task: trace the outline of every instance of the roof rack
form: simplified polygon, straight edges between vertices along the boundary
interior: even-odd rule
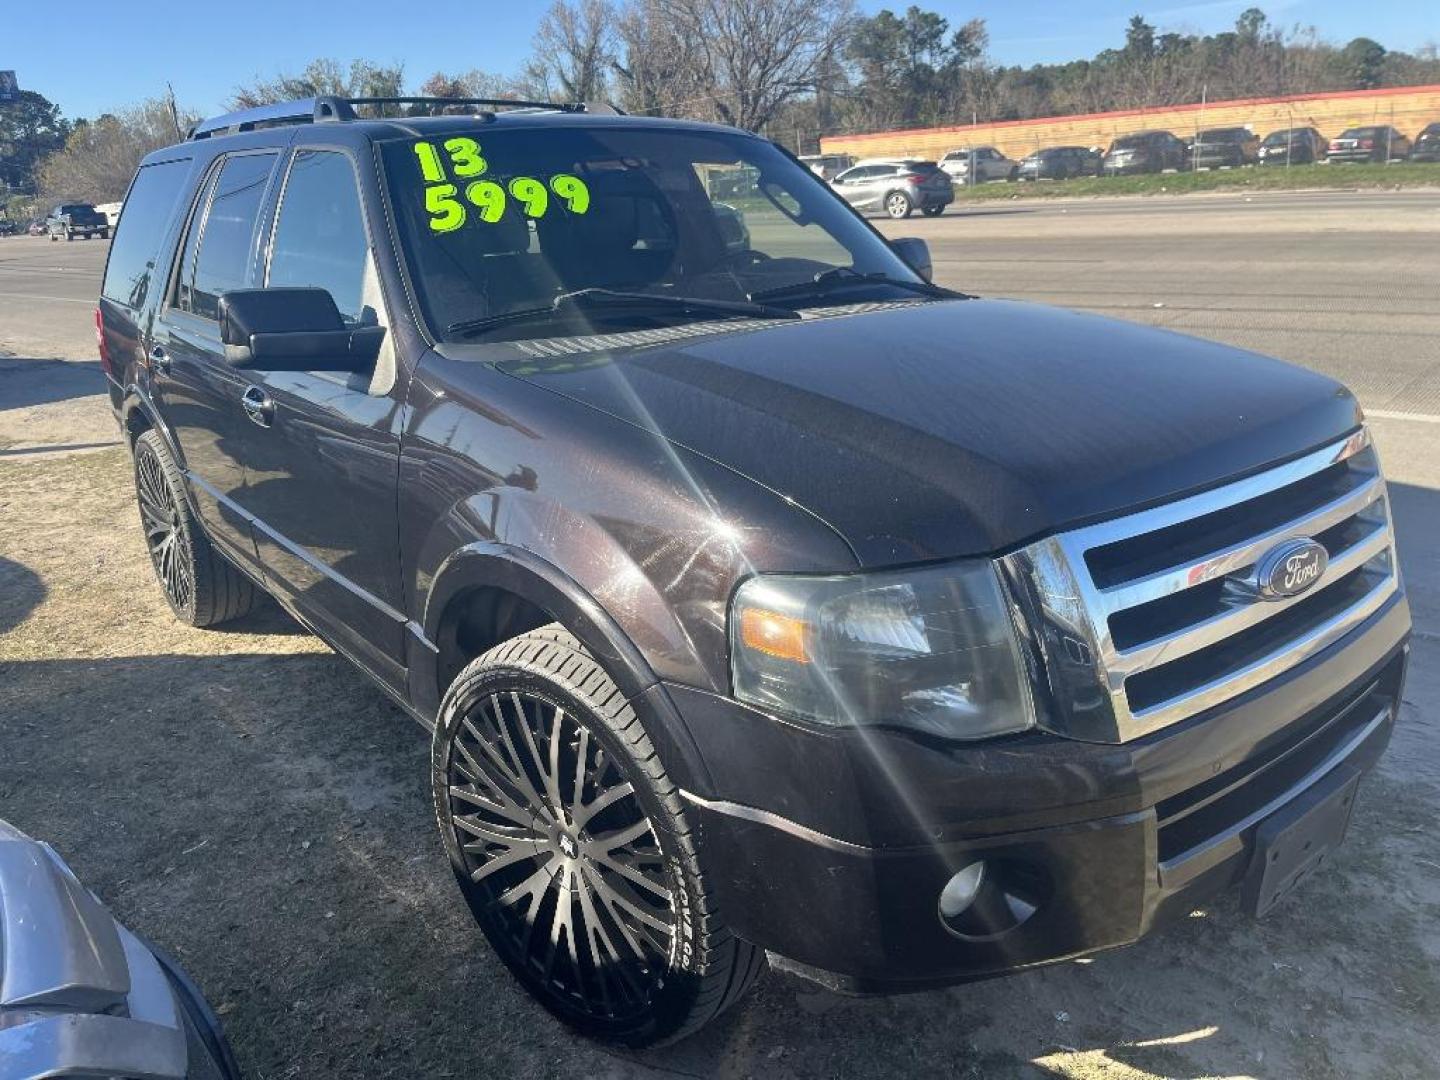
[[[360,118],[353,107],[371,105],[429,106],[429,116],[445,110],[463,109],[472,110],[502,108],[508,110],[533,111],[585,112],[618,115],[620,111],[612,105],[596,103],[562,103],[490,98],[390,97],[346,97],[325,95],[245,109],[201,121],[192,128],[188,136],[191,140],[208,138],[278,126],[309,123],[355,121]]]

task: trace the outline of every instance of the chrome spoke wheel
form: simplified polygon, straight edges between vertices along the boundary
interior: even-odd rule
[[[194,599],[193,569],[186,546],[180,507],[164,475],[162,463],[150,447],[142,444],[137,448],[136,463],[137,495],[146,544],[157,576],[172,606],[179,611],[187,610]]]
[[[621,1020],[644,1011],[661,985],[675,952],[676,920],[671,885],[657,834],[633,786],[591,730],[554,701],[524,691],[499,690],[478,699],[460,721],[450,742],[447,770],[450,821],[478,911],[507,957],[576,1013],[595,1020]]]

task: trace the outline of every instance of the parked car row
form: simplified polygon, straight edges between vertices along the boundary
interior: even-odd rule
[[[1440,121],[1427,125],[1412,141],[1390,124],[1353,127],[1328,140],[1313,126],[1283,128],[1261,138],[1247,126],[1204,129],[1187,141],[1168,131],[1143,131],[1117,137],[1108,147],[1060,146],[1040,148],[1016,162],[992,146],[961,147],[944,153],[937,168],[955,184],[1115,175],[1255,165],[1306,164],[1324,162],[1380,162],[1393,161],[1440,162]],[[856,162],[847,155],[811,155],[800,159],[857,206],[890,208],[884,199],[902,188],[896,180],[914,165],[934,169],[938,164],[910,158],[867,159]],[[896,216],[904,217],[917,207],[934,214],[944,210],[932,197],[923,203],[907,194],[908,206],[895,200]],[[876,200],[875,187],[883,189]]]

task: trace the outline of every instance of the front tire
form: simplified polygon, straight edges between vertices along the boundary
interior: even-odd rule
[[[149,429],[137,438],[134,454],[136,488],[142,526],[153,569],[171,610],[180,621],[194,627],[211,627],[250,613],[257,601],[256,585],[215,550],[184,499],[183,479],[160,435]]]
[[[885,208],[889,217],[893,219],[906,219],[911,215],[913,208],[910,198],[902,192],[892,192],[886,197]]]
[[[473,661],[461,672],[444,698],[432,745],[432,784],[438,824],[461,891],[489,942],[518,980],[552,1013],[585,1035],[638,1047],[673,1041],[698,1030],[740,998],[763,969],[764,952],[731,936],[716,911],[679,793],[667,775],[638,717],[603,668],[576,639],[556,623],[505,642]]]

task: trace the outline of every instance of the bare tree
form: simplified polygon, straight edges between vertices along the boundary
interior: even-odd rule
[[[228,106],[233,109],[243,109],[279,102],[325,95],[345,97],[392,97],[401,95],[403,82],[403,66],[399,64],[388,66],[361,59],[354,60],[346,68],[333,59],[322,58],[312,61],[299,75],[282,75],[237,88]]]
[[[652,0],[645,9],[664,20],[675,37],[686,43],[697,65],[696,75],[719,119],[747,130],[761,130],[785,102],[814,91],[843,48],[854,10],[852,0]]]
[[[703,60],[693,42],[683,37],[661,9],[661,0],[632,0],[621,12],[617,21],[618,54],[613,63],[623,106],[632,113],[713,118],[714,114],[704,83]]]
[[[541,19],[533,41],[534,56],[527,71],[548,92],[568,101],[603,100],[607,93],[607,73],[614,62],[616,10],[609,0],[554,0]]]
[[[38,188],[47,198],[62,201],[68,199],[107,203],[122,198],[141,159],[148,153],[177,141],[176,118],[185,131],[200,118],[186,109],[173,116],[169,99],[154,99],[75,127],[64,147],[44,160],[37,171]]]
[[[478,69],[473,69],[464,73],[452,75],[437,71],[421,84],[418,92],[421,96],[444,98],[461,98],[465,97],[506,99],[526,96],[520,80],[514,77],[500,75]]]

